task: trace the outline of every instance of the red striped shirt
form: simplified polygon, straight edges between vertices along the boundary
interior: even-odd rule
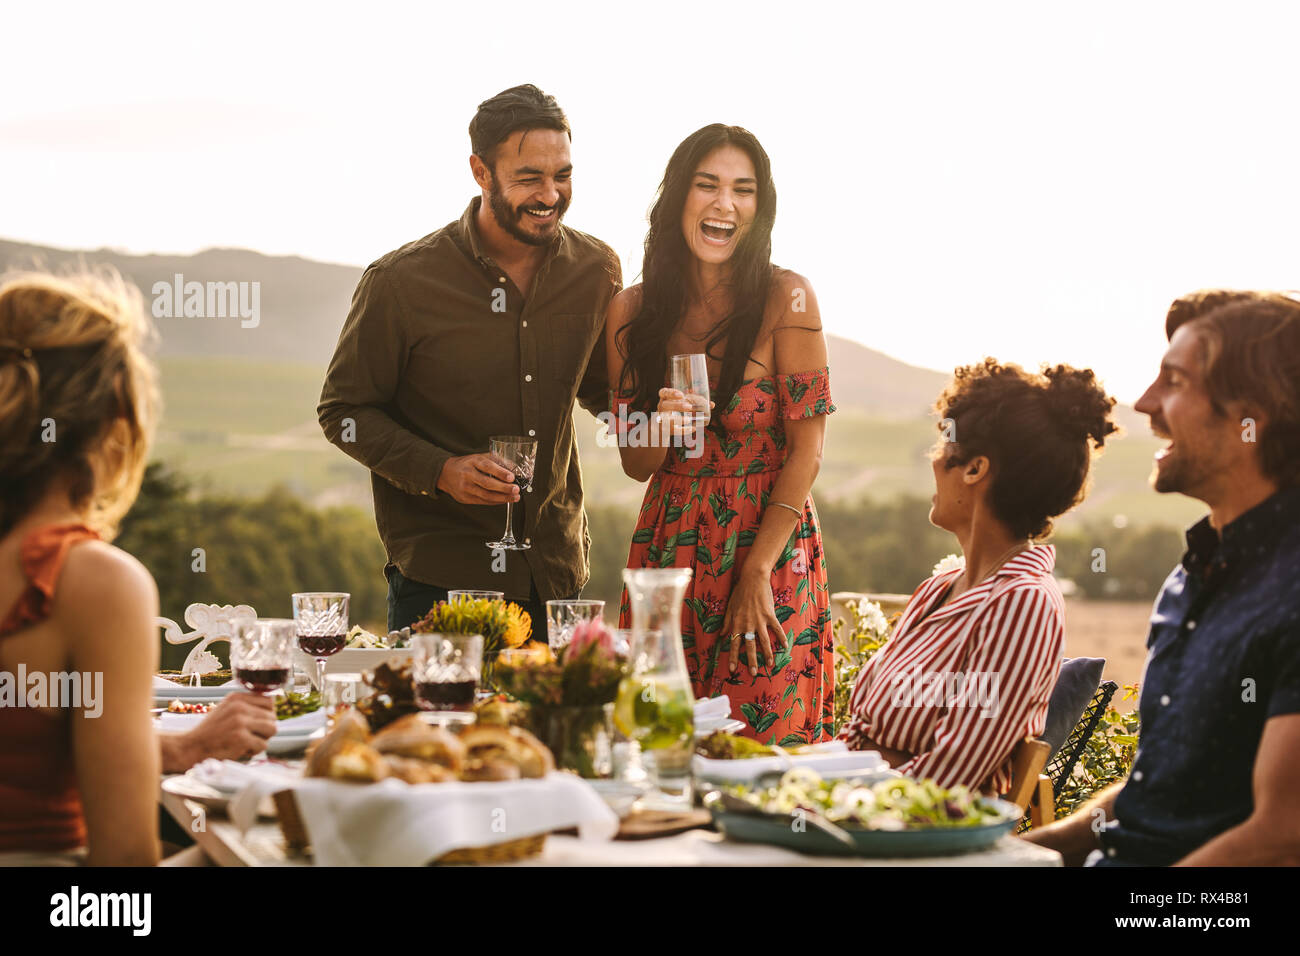
[[[852,716],[838,734],[855,750],[863,746],[867,737],[882,746],[916,755],[896,769],[915,778],[931,778],[942,786],[990,787],[1003,794],[1010,788],[1010,754],[1021,738],[1042,733],[1050,695],[1059,672],[1064,648],[1064,600],[1052,573],[1056,550],[1050,545],[1031,548],[1008,561],[992,576],[943,607],[936,607],[964,570],[960,567],[932,576],[916,590],[890,639],[861,672],[851,698]]]

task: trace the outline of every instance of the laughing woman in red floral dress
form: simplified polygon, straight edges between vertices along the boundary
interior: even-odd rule
[[[693,568],[682,619],[687,663],[696,697],[727,696],[748,737],[784,745],[827,740],[832,730],[833,662],[826,569],[811,488],[821,463],[826,417],[832,412],[826,346],[815,297],[808,280],[769,261],[776,198],[767,155],[751,133],[716,123],[688,136],[672,156],[651,215],[641,282],[615,296],[607,314],[606,351],[617,414],[658,412],[659,428],[622,430],[619,445],[625,473],[648,484],[627,566]],[[666,387],[670,355],[705,353],[715,406],[709,426],[697,432],[677,414],[691,410],[682,393]],[[620,623],[630,619],[625,596]]]

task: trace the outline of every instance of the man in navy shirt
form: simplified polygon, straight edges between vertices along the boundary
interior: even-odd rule
[[[1107,865],[1267,865],[1300,863],[1300,527],[1300,300],[1283,294],[1215,290],[1187,296],[1173,303],[1165,325],[1170,343],[1157,378],[1135,406],[1169,444],[1157,453],[1152,483],[1158,492],[1187,494],[1208,504],[1209,514],[1187,532],[1187,551],[1164,585],[1153,608],[1140,703],[1140,745],[1127,780],[1104,791],[1069,818],[1027,834],[1028,840],[1060,850],[1068,862]]]

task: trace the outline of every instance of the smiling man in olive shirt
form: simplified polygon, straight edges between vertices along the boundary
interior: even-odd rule
[[[481,191],[458,220],[375,261],[362,275],[324,384],[317,414],[328,439],[371,470],[377,527],[387,551],[389,629],[410,625],[454,587],[502,591],[532,614],[535,638],[545,641],[545,600],[575,596],[587,582],[589,544],[572,414],[575,399],[593,414],[607,408],[608,395],[602,349],[603,311],[622,283],[618,259],[606,244],[561,224],[572,193],[568,122],[553,98],[527,84],[507,90],[481,104],[470,126],[472,174]],[[532,489],[521,494],[511,472],[487,454],[491,435],[525,435],[539,442]],[[514,531],[530,550],[494,553],[485,543],[501,538],[507,500],[515,502]]]

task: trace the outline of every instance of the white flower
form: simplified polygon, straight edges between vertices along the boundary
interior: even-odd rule
[[[964,557],[954,554],[949,554],[938,562],[933,568],[932,575],[937,575],[958,568],[964,568],[965,564]]]
[[[889,629],[888,621],[879,604],[875,602],[863,600],[856,603],[853,609],[857,619],[856,631],[861,634],[871,634],[878,637],[886,635]]]

